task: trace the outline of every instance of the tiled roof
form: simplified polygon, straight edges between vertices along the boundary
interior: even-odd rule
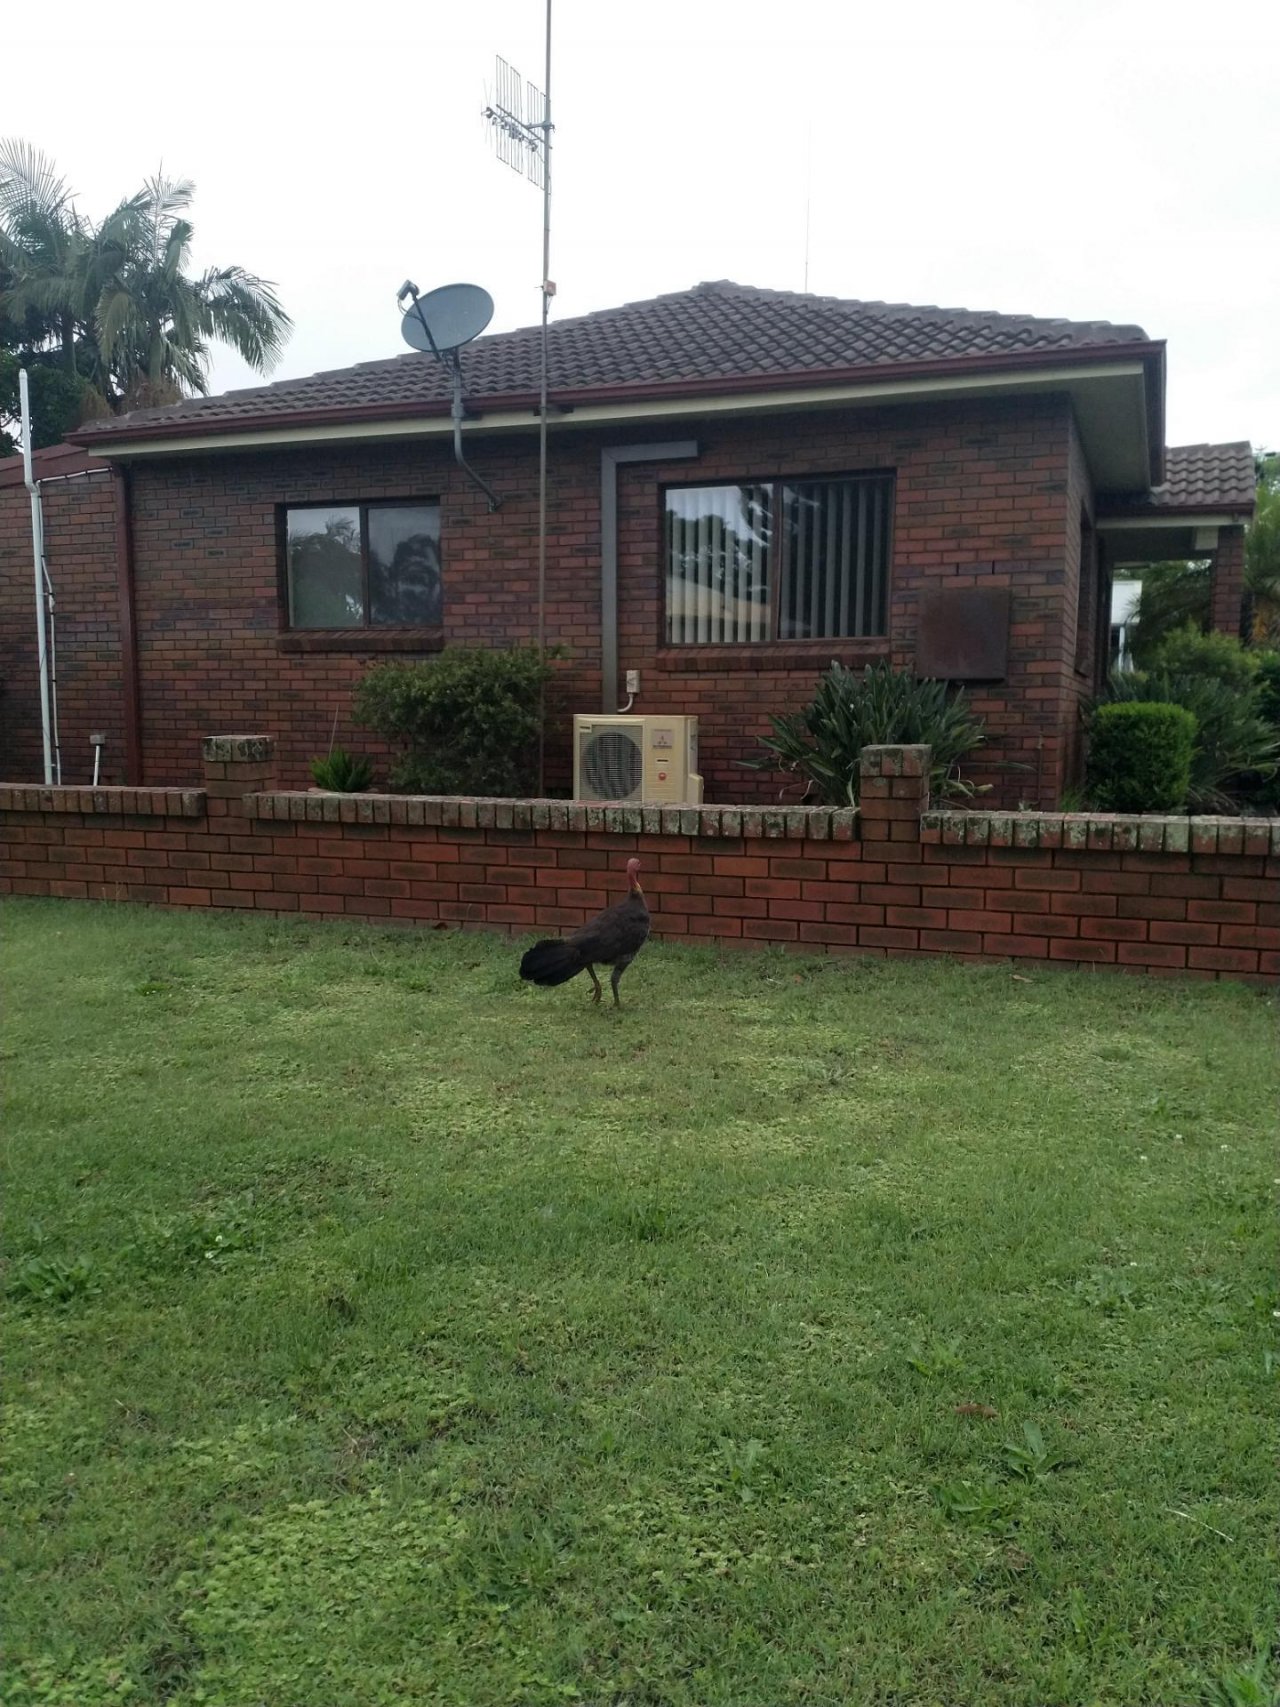
[[[904,365],[934,369],[962,361],[969,365],[1148,342],[1141,327],[831,298],[768,290],[718,280],[681,292],[550,324],[549,338],[550,391],[561,402],[596,391],[714,389],[716,383],[766,382]],[[408,352],[396,357],[94,422],[82,429],[83,442],[155,432],[272,423],[318,412],[368,415],[447,408],[450,381],[435,360]],[[478,339],[461,352],[465,392],[469,403],[533,402],[539,383],[539,328],[533,327]]]
[[[1227,509],[1254,508],[1256,479],[1252,446],[1246,440],[1220,445],[1204,444],[1167,448],[1165,456],[1165,483],[1151,492],[1150,503],[1157,508]]]
[[[74,445],[60,444],[32,453],[33,477],[38,481],[85,473],[109,471],[109,463],[94,456]],[[0,488],[22,484],[24,479],[23,461],[21,455],[0,458]]]
[[[1256,481],[1253,448],[1246,440],[1223,444],[1202,444],[1167,448],[1165,452],[1165,482],[1145,495],[1109,500],[1106,506],[1109,513],[1148,513],[1165,514],[1176,511],[1251,513],[1255,507]]]

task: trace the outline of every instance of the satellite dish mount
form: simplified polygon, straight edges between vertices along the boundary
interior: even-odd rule
[[[449,372],[452,382],[452,417],[455,460],[486,497],[490,512],[497,510],[500,501],[486,482],[468,465],[462,449],[463,387],[459,349],[481,334],[492,318],[495,306],[489,293],[477,285],[459,284],[441,287],[420,298],[416,285],[407,279],[396,294],[401,307],[409,299],[413,305],[402,315],[402,335],[411,348],[431,355]]]

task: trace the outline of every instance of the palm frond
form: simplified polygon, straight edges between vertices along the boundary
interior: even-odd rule
[[[230,344],[258,372],[267,373],[281,354],[294,324],[281,305],[272,283],[235,266],[219,269],[207,269],[195,285],[205,307],[210,331],[221,340]]]
[[[8,218],[29,209],[37,209],[46,215],[59,212],[67,206],[72,194],[66,180],[58,175],[51,158],[20,138],[0,139],[0,213]]]

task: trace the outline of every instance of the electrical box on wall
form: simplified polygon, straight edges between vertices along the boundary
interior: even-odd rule
[[[702,796],[702,779],[698,772],[698,720],[695,716],[649,714],[645,715],[579,715],[574,718],[574,798],[581,801],[648,802],[663,804],[698,804]]]
[[[955,681],[998,681],[1007,677],[1011,596],[1007,587],[934,589],[921,594],[915,653],[915,676]]]

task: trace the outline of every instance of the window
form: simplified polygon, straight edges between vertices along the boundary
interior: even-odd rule
[[[666,493],[667,599],[666,635],[670,644],[727,644],[883,636],[886,632],[889,535],[893,484],[891,475],[668,489]]]
[[[389,503],[289,508],[285,513],[288,618],[292,628],[438,627],[444,619],[440,565],[440,508],[438,503]]]

